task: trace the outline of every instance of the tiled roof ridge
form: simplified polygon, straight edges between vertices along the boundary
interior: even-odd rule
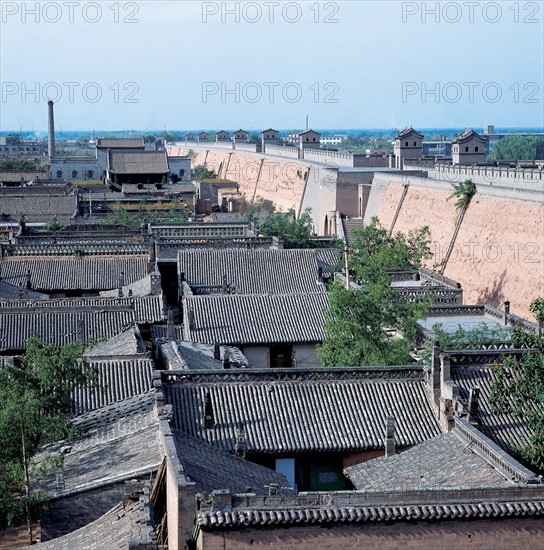
[[[257,382],[269,383],[274,382],[297,381],[313,382],[367,380],[371,382],[378,382],[384,380],[402,381],[424,380],[424,367],[420,365],[409,365],[405,366],[363,367],[327,367],[280,369],[265,369],[245,368],[241,370],[231,371],[204,370],[194,371],[174,370],[160,371],[170,381],[187,383],[196,382],[201,384],[208,379],[212,382],[222,381],[227,382],[239,382],[251,380]],[[395,374],[403,375],[395,378]]]
[[[538,484],[542,483],[542,477],[536,474],[525,467],[503,450],[495,443],[465,419],[457,417],[455,420],[455,427],[452,431],[463,441],[467,444],[467,448],[481,457],[502,475],[507,479],[515,483],[519,482],[531,484]]]
[[[278,506],[274,509],[234,509],[230,511],[199,511],[197,518],[198,528],[206,530],[213,529],[235,528],[252,525],[268,526],[293,524],[354,523],[406,520],[425,520],[518,517],[529,516],[544,516],[544,498],[523,501],[485,502],[447,502],[429,505],[425,504],[360,506],[349,506],[341,507],[333,506],[300,508],[296,509]]]

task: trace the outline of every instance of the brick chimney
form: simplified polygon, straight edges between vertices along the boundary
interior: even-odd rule
[[[49,160],[55,157],[55,141],[54,118],[54,112],[53,101],[49,100],[48,103],[48,156]]]
[[[469,420],[471,422],[477,422],[477,416],[479,404],[480,388],[476,386],[471,388],[469,392],[468,402]]]
[[[390,416],[386,421],[386,431],[384,443],[385,443],[385,456],[388,457],[395,455],[395,418]]]
[[[242,458],[245,458],[247,447],[246,440],[245,427],[243,422],[239,422],[236,434],[235,452],[235,456]]]
[[[210,393],[208,392],[205,397],[204,416],[204,429],[210,429],[214,428],[215,424],[213,408],[211,397]]]

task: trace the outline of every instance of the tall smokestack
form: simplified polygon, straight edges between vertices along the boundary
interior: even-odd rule
[[[55,143],[54,122],[54,118],[53,101],[49,100],[48,103],[48,155],[49,159],[55,158]]]

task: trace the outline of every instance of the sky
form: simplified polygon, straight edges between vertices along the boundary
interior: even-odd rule
[[[1,0],[0,55],[0,130],[47,130],[47,99],[54,100],[56,130],[171,130],[302,129],[307,115],[313,128],[480,128],[489,123],[499,127],[544,127],[544,1],[455,2],[330,1],[195,2],[191,1],[71,1],[25,2]]]

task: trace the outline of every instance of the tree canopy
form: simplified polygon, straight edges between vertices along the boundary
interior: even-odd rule
[[[521,329],[515,329],[514,338],[517,347],[526,349],[519,360],[513,356],[506,356],[502,362],[495,363],[495,380],[492,386],[491,403],[493,412],[500,415],[507,414],[519,419],[528,427],[531,435],[528,442],[515,450],[522,461],[526,462],[529,467],[544,474],[544,339],[541,334],[531,334]],[[544,298],[538,298],[531,303],[531,310],[541,328],[544,323]]]
[[[295,212],[292,208],[285,212],[278,211],[273,204],[266,204],[267,203],[260,197],[253,201],[245,203],[244,208],[245,212],[242,218],[246,221],[259,223],[259,231],[262,236],[274,236],[283,238],[285,248],[311,248],[313,244],[310,239],[313,235],[313,222],[311,214],[311,209],[307,208],[297,219]]]
[[[544,138],[540,136],[523,136],[512,135],[503,137],[493,147],[490,154],[491,159],[496,160],[511,160],[515,161],[522,160],[531,161],[544,158]]]
[[[71,344],[61,347],[45,343],[33,335],[26,343],[26,350],[20,362],[6,360],[0,363],[0,449],[0,525],[7,525],[25,516],[29,518],[31,509],[37,498],[30,497],[29,480],[33,464],[31,460],[41,446],[63,439],[70,439],[75,433],[67,417],[74,410],[73,394],[75,388],[95,384],[94,370],[82,368],[83,345]]]
[[[371,224],[357,231],[355,244],[349,257],[349,268],[362,288],[358,289],[347,289],[336,280],[329,290],[329,308],[326,313],[324,341],[317,351],[324,366],[352,366],[404,364],[412,361],[410,349],[417,332],[417,320],[424,316],[430,304],[430,300],[414,303],[410,303],[391,287],[391,277],[387,270],[398,269],[418,269],[424,259],[430,257],[430,237],[428,228],[423,228],[405,235],[400,233],[390,237],[375,217]]]

